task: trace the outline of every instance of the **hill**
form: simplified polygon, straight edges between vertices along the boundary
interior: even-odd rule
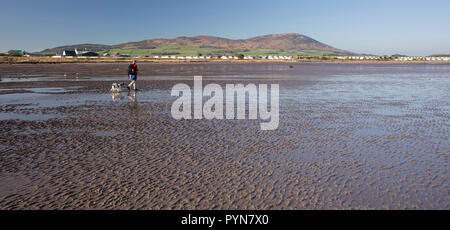
[[[60,53],[65,49],[89,49],[96,52],[113,52],[132,55],[196,55],[200,54],[205,55],[230,55],[234,54],[255,55],[306,55],[310,56],[331,55],[350,55],[354,53],[339,49],[330,46],[303,35],[294,33],[286,34],[274,34],[255,37],[247,39],[238,39],[236,40],[218,37],[210,36],[179,37],[171,39],[160,38],[120,44],[111,46],[92,44],[86,44],[66,46],[59,47],[42,51],[42,53],[56,52]]]
[[[45,54],[53,54],[57,53],[60,54],[65,50],[72,50],[77,49],[81,51],[82,50],[87,50],[95,52],[99,52],[113,48],[111,47],[113,46],[98,44],[78,44],[76,45],[69,45],[57,47],[49,49],[46,49],[40,52],[40,53]]]

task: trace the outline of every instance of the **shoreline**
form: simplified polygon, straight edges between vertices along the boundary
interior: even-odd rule
[[[263,63],[319,63],[342,64],[450,64],[450,61],[406,61],[384,60],[324,60],[317,58],[318,59],[300,60],[276,60],[260,59],[246,60],[242,59],[236,60],[208,59],[195,59],[189,60],[167,59],[139,58],[134,58],[130,57],[124,58],[53,58],[19,57],[0,57],[0,64],[53,64],[76,63],[127,63],[136,60],[143,63],[183,64],[190,63]]]

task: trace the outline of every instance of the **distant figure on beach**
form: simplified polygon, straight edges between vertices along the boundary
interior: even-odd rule
[[[133,63],[130,64],[128,68],[128,73],[130,82],[127,87],[127,88],[129,91],[132,85],[133,87],[134,88],[132,89],[137,90],[136,85],[138,69],[136,62],[136,60],[134,60]]]

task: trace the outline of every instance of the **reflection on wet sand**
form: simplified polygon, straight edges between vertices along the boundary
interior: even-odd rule
[[[128,94],[129,95],[127,95],[130,100],[130,101],[134,102],[138,102],[137,101],[136,93],[137,95],[136,91],[131,91],[133,92],[129,91]]]
[[[16,89],[41,88],[33,91],[3,90],[0,97],[0,209],[293,209],[448,209],[448,171],[450,102],[447,97],[450,86],[450,73],[448,65],[403,65],[399,66],[347,65],[313,65],[292,68],[294,72],[282,66],[224,66],[176,66],[175,70],[197,74],[200,69],[212,75],[204,83],[216,83],[222,86],[228,83],[280,83],[280,125],[276,131],[260,131],[258,120],[176,120],[170,117],[170,105],[176,98],[169,96],[172,85],[182,82],[192,86],[192,81],[185,78],[173,80],[139,79],[143,91],[117,94],[109,94],[112,80],[105,80],[101,77],[78,81],[1,81],[0,89]],[[240,76],[229,79],[213,77],[214,71],[222,73],[222,67]],[[174,75],[167,66],[163,66],[159,71]],[[255,75],[265,71],[267,76],[259,78]],[[152,65],[153,71],[158,71],[158,65]]]
[[[112,101],[116,102],[124,99],[124,95],[123,97],[122,92],[111,92]]]
[[[113,102],[116,102],[124,100],[125,97],[122,95],[127,94],[127,98],[132,102],[137,102],[137,92],[135,91],[128,91],[127,93],[119,92],[111,92],[111,97]]]

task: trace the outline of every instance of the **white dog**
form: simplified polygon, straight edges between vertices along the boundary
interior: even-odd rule
[[[118,93],[122,92],[123,88],[123,86],[126,84],[122,83],[113,83],[110,91],[113,93]]]

